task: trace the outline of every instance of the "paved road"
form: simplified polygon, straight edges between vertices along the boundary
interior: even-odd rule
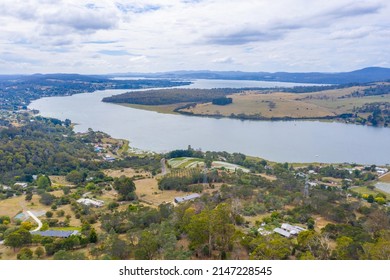
[[[31,232],[35,232],[40,230],[42,226],[42,222],[30,211],[25,211],[37,222],[38,226],[36,229],[29,231]]]

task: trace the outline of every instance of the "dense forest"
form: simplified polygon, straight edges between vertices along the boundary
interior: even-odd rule
[[[139,92],[130,92],[122,94],[109,97],[103,98],[103,102],[121,103],[125,103],[145,105],[164,105],[182,103],[197,103],[212,102],[216,98],[221,98],[231,94],[239,93],[246,89],[219,88],[217,89],[169,89],[151,90]]]

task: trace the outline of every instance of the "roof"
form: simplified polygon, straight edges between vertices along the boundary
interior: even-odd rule
[[[77,202],[88,206],[91,205],[93,205],[99,207],[104,205],[104,201],[92,199],[86,198],[80,198]]]
[[[275,228],[274,231],[275,232],[279,234],[288,238],[292,237],[291,236],[291,233],[287,231],[280,228]]]
[[[46,237],[53,237],[66,238],[70,236],[78,233],[78,231],[62,231],[52,230],[49,230],[45,231],[41,231],[31,232],[31,234],[36,235],[38,235]]]
[[[296,234],[301,233],[299,232],[306,230],[303,228],[298,226],[294,226],[287,223],[283,223],[281,227],[283,230],[287,231],[292,234]]]
[[[174,199],[176,203],[180,203],[186,201],[192,200],[200,197],[200,195],[196,193],[192,194],[186,196],[180,197],[175,197]]]

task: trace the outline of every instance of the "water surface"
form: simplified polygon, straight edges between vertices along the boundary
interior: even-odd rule
[[[378,128],[331,122],[307,121],[257,121],[230,119],[217,119],[213,118],[166,114],[132,108],[101,102],[101,98],[124,92],[123,90],[108,90],[91,93],[76,94],[72,96],[43,98],[32,102],[28,108],[38,109],[43,116],[58,118],[62,120],[67,118],[78,124],[74,129],[78,132],[84,132],[89,128],[105,132],[116,138],[128,139],[133,147],[148,151],[164,152],[175,149],[185,149],[190,145],[196,149],[218,151],[239,152],[280,162],[319,162],[336,163],[351,162],[365,164],[375,164],[382,165],[390,163],[390,128]],[[218,87],[220,80],[213,84],[212,80],[201,80],[190,87],[202,87],[207,88]],[[248,81],[230,81],[229,87],[243,87],[248,86]]]

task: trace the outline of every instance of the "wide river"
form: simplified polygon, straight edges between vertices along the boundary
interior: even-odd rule
[[[127,139],[131,142],[131,146],[144,150],[160,152],[164,152],[175,149],[185,149],[190,145],[196,149],[219,151],[238,152],[280,162],[315,162],[340,163],[344,162],[381,165],[390,164],[390,128],[378,128],[332,122],[306,121],[255,121],[231,119],[217,119],[213,118],[166,114],[132,108],[101,102],[102,98],[124,92],[124,90],[108,90],[89,93],[77,94],[72,96],[43,98],[32,102],[28,108],[39,110],[42,116],[57,118],[63,120],[67,118],[78,124],[74,129],[78,132],[87,131],[88,128],[105,132],[116,138]],[[250,81],[195,80],[193,85],[186,87],[197,88],[238,87],[255,87],[290,86],[295,85],[290,83],[278,83]]]

